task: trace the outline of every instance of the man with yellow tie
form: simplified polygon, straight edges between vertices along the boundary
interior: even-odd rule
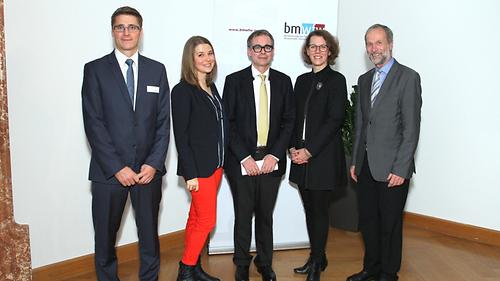
[[[293,89],[290,77],[270,67],[274,54],[274,39],[267,30],[256,30],[247,38],[247,54],[252,64],[246,68],[231,74],[226,77],[223,93],[223,100],[229,127],[229,147],[224,166],[232,192],[235,216],[234,235],[234,254],[233,261],[236,266],[235,281],[249,281],[249,268],[252,258],[249,253],[252,235],[252,217],[255,216],[255,237],[257,254],[254,261],[263,281],[277,280],[272,267],[273,239],[273,212],[281,180],[286,168],[286,152],[294,125]]]

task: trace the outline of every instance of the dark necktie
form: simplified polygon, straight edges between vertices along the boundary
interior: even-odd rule
[[[127,73],[126,78],[127,87],[129,94],[129,96],[132,102],[133,105],[134,101],[134,74],[132,64],[133,66],[133,60],[131,59],[127,59],[125,63],[128,65]]]

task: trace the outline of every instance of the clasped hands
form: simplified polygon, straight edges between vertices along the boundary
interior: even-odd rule
[[[294,147],[293,147],[289,149],[291,159],[294,164],[298,164],[299,165],[308,163],[308,161],[311,156],[311,155],[307,149],[305,148],[297,149]]]
[[[133,185],[140,184],[140,185],[149,184],[154,177],[156,170],[155,168],[146,164],[142,164],[140,173],[135,173],[131,168],[127,166],[123,168],[115,174],[116,179],[119,181],[121,185],[125,187],[129,187]]]
[[[278,161],[275,157],[269,154],[267,154],[263,159],[263,164],[261,168],[259,168],[255,160],[251,157],[242,162],[242,164],[246,171],[248,176],[255,176],[263,174],[271,173],[274,169]]]

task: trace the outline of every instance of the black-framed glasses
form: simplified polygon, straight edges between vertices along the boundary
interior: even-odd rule
[[[318,45],[310,44],[306,47],[311,51],[317,51],[319,48],[319,51],[324,52],[328,50],[328,45],[322,44],[324,45]]]
[[[132,24],[127,26],[123,25],[124,24],[121,24],[113,26],[113,30],[117,32],[123,32],[126,30],[128,30],[129,33],[133,33],[137,32],[141,30],[141,27],[137,25]]]
[[[251,47],[254,52],[259,53],[261,53],[263,49],[265,53],[269,53],[270,52],[275,48],[271,45],[263,45],[265,46],[259,45],[255,45]]]

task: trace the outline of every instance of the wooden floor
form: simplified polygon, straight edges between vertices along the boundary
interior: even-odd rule
[[[431,232],[410,226],[406,226],[404,234],[404,241],[403,262],[399,281],[500,281],[500,248],[467,241]],[[360,270],[362,261],[362,241],[359,233],[355,233],[331,229],[327,247],[327,254],[329,261],[329,265],[321,277],[323,281],[343,281],[351,274]],[[305,280],[305,276],[294,274],[292,268],[303,264],[309,253],[308,249],[301,250],[275,251],[273,265],[279,281],[286,281]],[[220,255],[210,256],[204,255],[202,263],[206,271],[224,281],[234,281],[234,268],[231,255]],[[161,260],[160,281],[175,281],[178,267],[178,261],[182,253],[182,244],[178,247],[166,253],[162,253]],[[121,281],[137,281],[138,261],[133,261],[119,265]],[[89,273],[76,278],[67,279],[63,281],[92,281],[96,280],[94,273]],[[253,265],[250,269],[250,281],[261,281],[260,276]]]

